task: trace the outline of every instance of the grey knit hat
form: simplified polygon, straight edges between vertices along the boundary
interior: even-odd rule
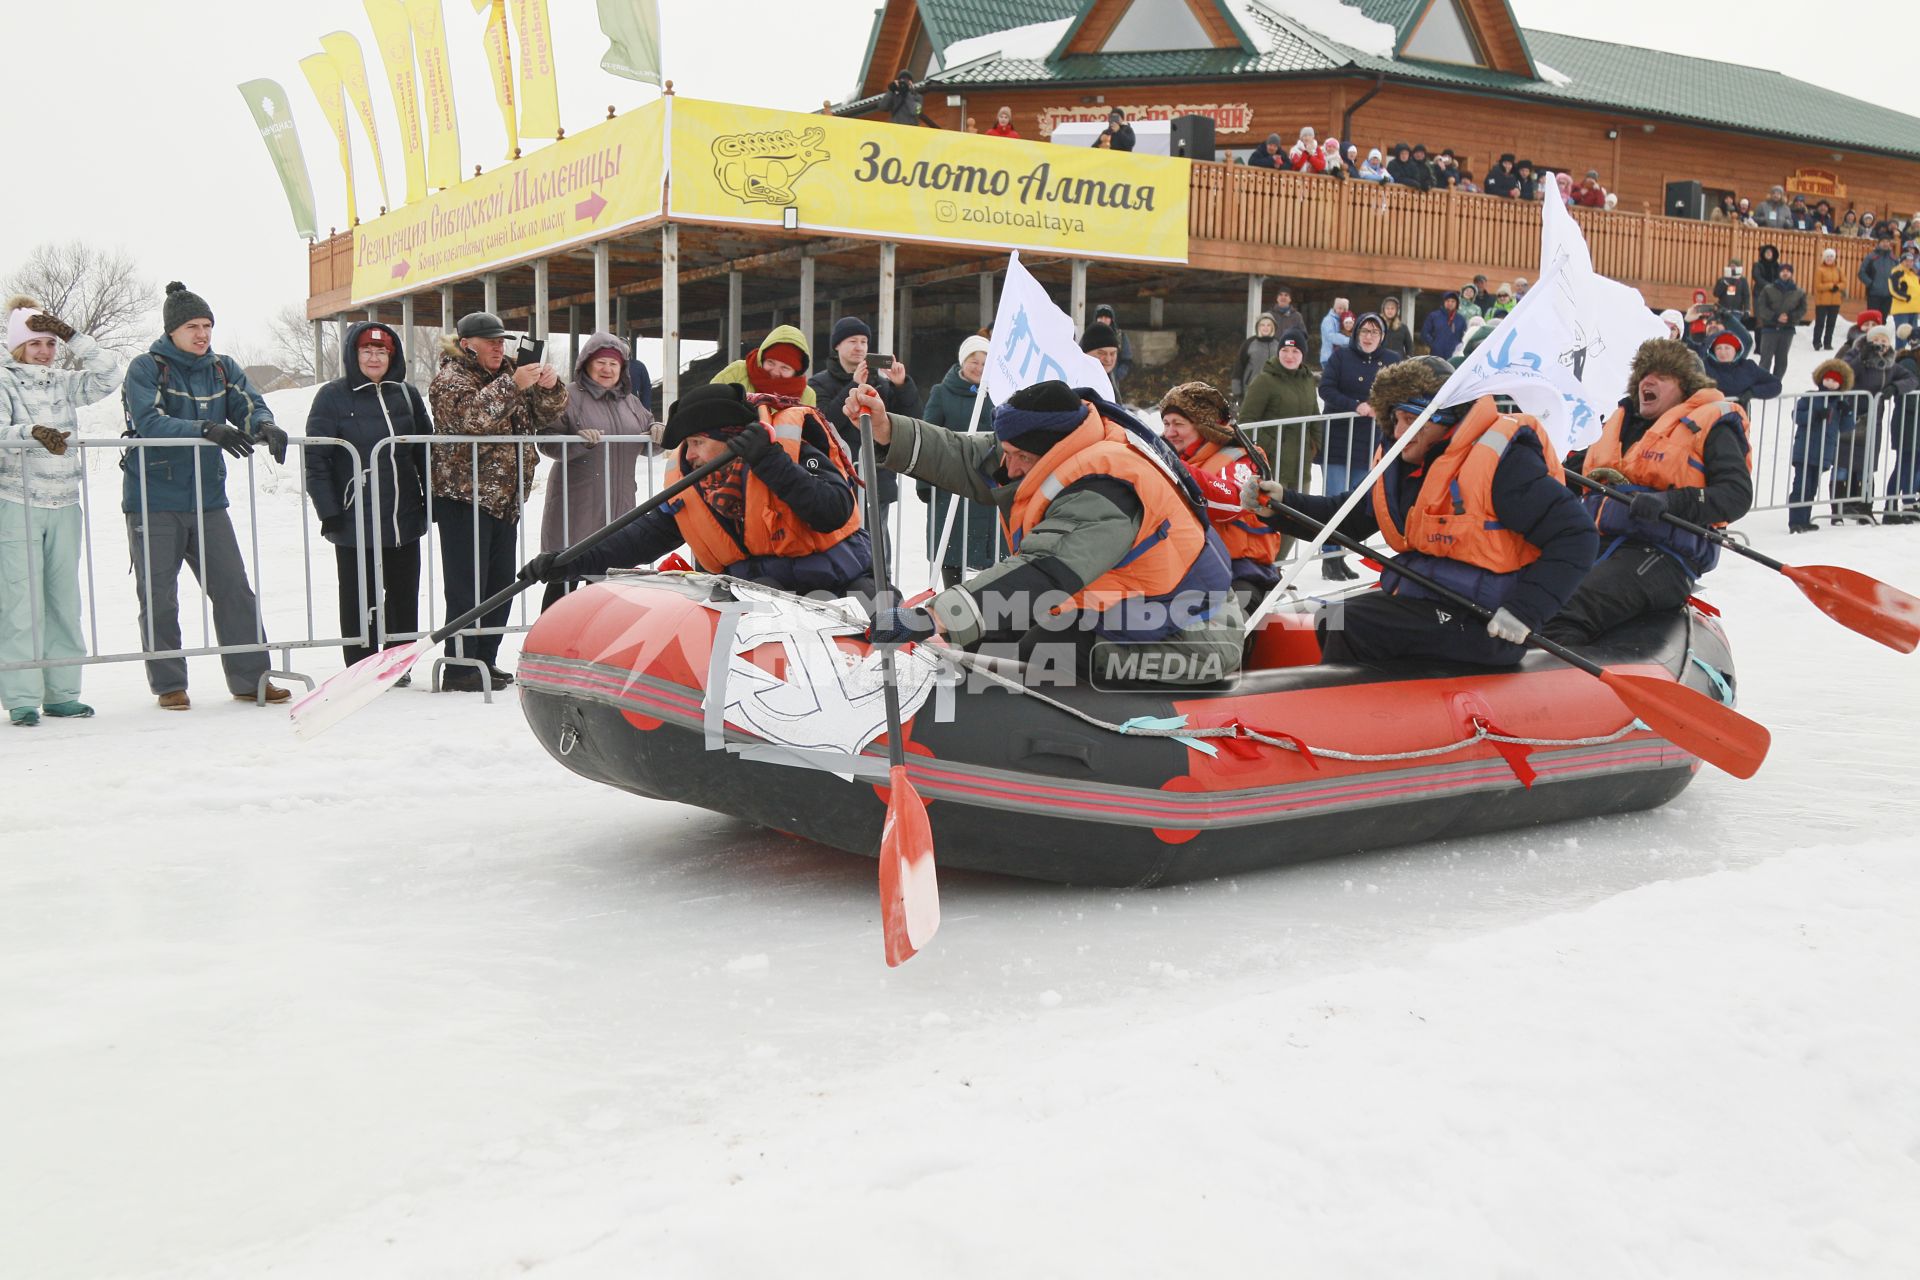
[[[204,318],[210,322],[214,320],[213,312],[203,298],[187,289],[185,285],[177,280],[166,285],[166,294],[163,306],[163,331],[170,334],[191,321]]]

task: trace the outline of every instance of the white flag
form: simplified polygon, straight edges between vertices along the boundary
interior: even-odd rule
[[[1540,421],[1561,455],[1590,446],[1623,394],[1634,356],[1645,340],[1668,337],[1664,323],[1648,309],[1639,291],[1594,272],[1581,230],[1550,190],[1543,216],[1542,278],[1451,377],[1434,401],[1444,408],[1491,394],[1504,394]]]
[[[1003,292],[996,314],[983,385],[994,404],[1006,404],[1014,392],[1043,381],[1062,380],[1072,387],[1090,387],[1102,398],[1111,402],[1115,397],[1109,375],[1097,359],[1080,350],[1071,318],[1054,303],[1041,283],[1023,267],[1017,251],[1010,255]]]

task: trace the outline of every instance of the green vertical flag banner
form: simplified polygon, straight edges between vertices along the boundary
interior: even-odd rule
[[[281,181],[298,234],[310,240],[318,238],[314,198],[308,170],[287,95],[279,84],[271,79],[256,79],[237,86],[253,116]]]
[[[660,26],[657,0],[597,0],[600,26],[612,45],[601,60],[602,69],[615,75],[659,86],[662,82]]]

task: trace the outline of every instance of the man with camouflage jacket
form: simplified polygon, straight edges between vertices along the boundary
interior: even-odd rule
[[[532,492],[538,455],[532,443],[435,444],[432,449],[433,515],[439,525],[447,616],[454,618],[510,585],[516,573],[516,529],[524,499]],[[496,315],[477,311],[460,319],[454,336],[443,339],[441,361],[427,392],[437,433],[492,437],[537,434],[552,427],[565,407],[568,391],[554,369],[541,363],[516,367],[505,360],[506,330]],[[496,634],[448,640],[447,656],[476,658],[489,668],[493,687],[512,682],[495,664],[502,638]],[[443,689],[478,691],[482,673],[475,667],[448,668]],[[480,618],[480,628],[504,626],[511,610],[504,606]]]

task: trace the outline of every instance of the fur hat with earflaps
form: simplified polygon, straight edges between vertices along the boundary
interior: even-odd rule
[[[1672,377],[1680,386],[1684,395],[1689,396],[1716,385],[1708,375],[1698,355],[1683,342],[1671,339],[1652,339],[1642,344],[1636,353],[1631,366],[1626,392],[1630,397],[1649,374],[1662,374]]]
[[[1844,361],[1837,359],[1827,359],[1820,363],[1813,372],[1813,384],[1816,390],[1830,390],[1824,384],[1829,378],[1838,379],[1838,391],[1850,391],[1855,381],[1853,369]]]
[[[1448,376],[1422,358],[1397,362],[1382,368],[1374,379],[1368,400],[1374,411],[1375,421],[1390,435],[1393,428],[1395,408],[1400,405],[1417,403],[1423,406],[1444,386]]]
[[[1194,381],[1175,386],[1164,395],[1158,406],[1161,413],[1173,412],[1185,418],[1192,424],[1203,439],[1216,444],[1223,443],[1232,438],[1230,427],[1233,417],[1227,397],[1214,387],[1202,381]]]

